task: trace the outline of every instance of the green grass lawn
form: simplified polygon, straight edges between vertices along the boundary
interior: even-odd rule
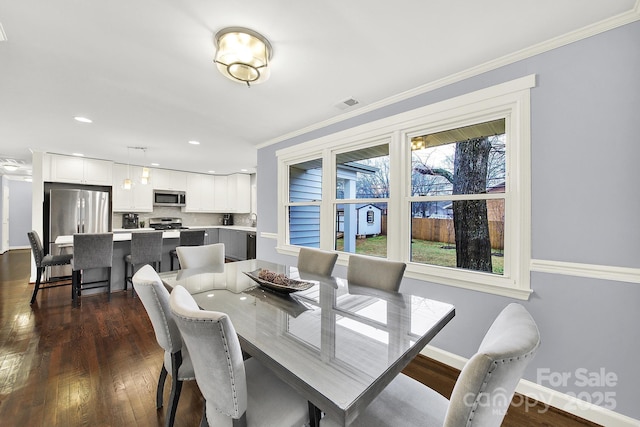
[[[429,264],[447,267],[456,267],[456,254],[455,247],[438,242],[412,239],[412,261],[419,263]],[[381,235],[364,239],[356,239],[356,253],[359,254],[386,257],[386,236]],[[493,255],[492,260],[493,274],[503,274],[504,268],[504,261],[503,257]],[[338,239],[336,243],[336,249],[340,251],[344,249],[343,239]]]

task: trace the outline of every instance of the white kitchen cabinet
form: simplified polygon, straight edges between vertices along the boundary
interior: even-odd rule
[[[215,210],[218,212],[229,212],[228,193],[228,176],[215,176],[214,185],[214,196]]]
[[[82,184],[112,186],[112,171],[113,163],[109,161],[70,156],[51,154],[46,154],[46,157],[50,163],[49,168],[49,181],[54,182],[61,182]]]
[[[228,204],[229,212],[236,213],[249,213],[251,210],[251,196],[250,175],[246,174],[233,174],[228,176],[227,186],[228,190]]]
[[[151,175],[150,182],[153,189],[159,190],[163,190],[186,191],[187,185],[187,173],[185,172],[163,169],[151,169],[150,174]]]
[[[215,177],[211,175],[192,173],[186,173],[186,205],[183,210],[185,212],[212,212],[216,211],[214,190],[215,182]]]
[[[249,213],[251,206],[251,198],[250,175],[244,174],[234,174],[226,176],[215,176],[214,193],[215,211],[225,213]]]
[[[142,167],[138,166],[130,166],[123,164],[113,164],[113,187],[112,194],[113,212],[153,212],[153,188],[151,184],[142,184],[140,180],[142,173]],[[128,190],[123,189],[123,183],[126,178],[132,179],[132,188]]]

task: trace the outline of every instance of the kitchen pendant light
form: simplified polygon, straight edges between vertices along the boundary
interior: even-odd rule
[[[215,36],[215,40],[217,52],[214,61],[217,65],[219,71],[226,77],[237,82],[246,83],[248,87],[252,84],[257,84],[267,80],[269,76],[269,62],[272,58],[273,52],[271,44],[264,36],[250,29],[239,27],[231,27],[220,30]]]
[[[132,182],[130,178],[130,148],[132,147],[127,147],[127,177],[124,179],[122,187],[125,190],[131,190],[132,186]]]
[[[142,168],[141,180],[141,184],[146,185],[149,183],[150,179],[150,170],[148,167],[144,166]],[[142,162],[146,165],[147,164],[146,159],[146,153],[147,147],[138,147],[143,150],[144,156],[144,162]]]

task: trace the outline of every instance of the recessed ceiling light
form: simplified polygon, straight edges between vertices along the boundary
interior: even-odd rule
[[[26,177],[25,176],[24,181],[28,182],[32,182],[32,178],[30,177]]]
[[[151,163],[151,166],[160,166],[160,164],[158,163]]]
[[[246,172],[249,170],[245,169],[241,169],[241,172]]]
[[[200,145],[200,142],[199,141],[191,140],[187,142],[190,144],[193,145]]]
[[[79,122],[86,123],[92,123],[92,120],[88,118],[79,116],[75,116],[74,119]]]
[[[3,168],[8,171],[11,172],[16,171],[18,168],[18,166],[12,165],[4,165]]]
[[[79,153],[72,153],[73,156],[83,157],[84,155],[85,154]]]
[[[210,170],[207,172],[212,174],[216,172],[213,170]]]

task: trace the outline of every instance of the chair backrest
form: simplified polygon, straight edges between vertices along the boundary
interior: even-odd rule
[[[41,240],[38,234],[35,230],[31,230],[33,231],[27,232],[32,252],[34,257],[35,263],[37,267],[41,267],[42,261],[44,257],[44,251]]]
[[[167,352],[170,354],[182,349],[182,339],[178,328],[169,307],[169,299],[170,295],[154,268],[147,264],[138,270],[134,275],[132,279],[133,285],[147,312],[153,326],[158,344]]]
[[[205,230],[184,230],[180,231],[179,242],[178,246],[199,246],[204,245]]]
[[[181,269],[196,268],[208,266],[223,266],[225,259],[225,248],[223,243],[219,243],[215,244],[198,246],[180,246],[176,247],[176,251]]]
[[[151,231],[149,232],[138,232],[132,233],[131,242],[131,262],[135,265],[140,265],[162,261],[162,246],[163,244],[162,231]]]
[[[170,298],[170,307],[177,325],[190,354],[194,369],[197,383],[208,406],[212,406],[217,412],[225,414],[233,419],[240,419],[247,410],[247,396],[246,375],[241,348],[235,329],[228,316],[224,313],[200,310],[196,302],[186,289],[179,285],[172,290]]]
[[[477,352],[465,365],[453,389],[444,425],[446,427],[462,426],[475,427],[500,427],[514,394],[515,389],[527,366],[537,351],[540,341],[540,335],[536,324],[526,309],[521,304],[511,303],[497,317],[486,334]]]
[[[73,246],[74,254],[72,263],[72,267],[74,271],[86,269],[97,268],[112,267],[113,249],[113,233],[83,233],[73,235]]]
[[[303,247],[299,250],[297,265],[298,270],[303,272],[325,276],[329,276],[331,275],[339,254],[312,248]]]
[[[371,287],[389,291],[398,292],[406,266],[406,264],[401,262],[389,261],[385,259],[381,259],[351,255],[349,261],[347,275],[347,279],[350,284],[355,284],[360,286]]]

